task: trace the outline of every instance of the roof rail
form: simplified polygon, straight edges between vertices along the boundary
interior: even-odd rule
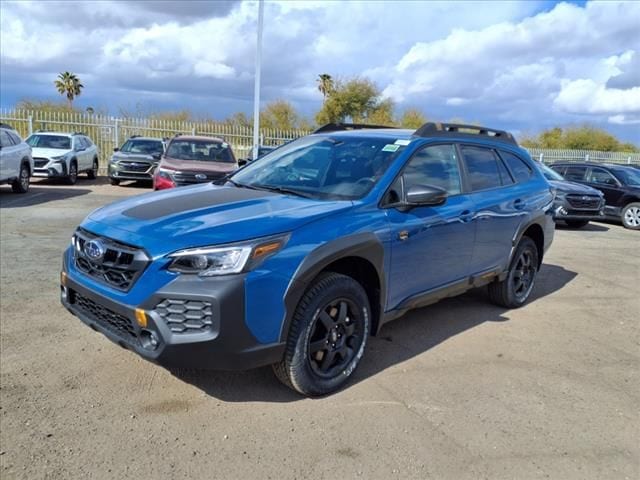
[[[494,140],[500,141],[518,146],[516,141],[512,134],[506,131],[494,129],[482,126],[461,124],[454,124],[434,122],[428,122],[423,125],[414,132],[413,136],[423,137],[446,136],[451,136],[472,138],[479,136],[486,136]]]
[[[8,123],[0,122],[0,128],[4,128],[14,130],[14,127],[13,127],[9,124]]]
[[[323,133],[337,131],[356,130],[365,129],[393,129],[398,127],[378,125],[362,124],[338,123],[329,123],[311,132],[314,134],[319,133]]]
[[[138,134],[134,134],[136,135],[131,135],[130,138],[139,138],[142,136]]]

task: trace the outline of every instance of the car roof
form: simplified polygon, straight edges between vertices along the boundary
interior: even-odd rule
[[[163,138],[157,137],[134,136],[132,136],[127,139],[128,140],[139,140],[156,141],[163,142],[164,140]]]
[[[195,140],[216,141],[221,143],[225,143],[225,140],[221,138],[212,136],[198,135],[179,135],[170,139],[170,141],[177,140],[177,139],[182,140]]]
[[[411,139],[413,134],[415,131],[410,129],[380,128],[376,128],[374,129],[341,130],[326,132],[322,132],[314,135],[318,135],[336,137],[352,137],[375,138],[406,139]]]
[[[616,164],[585,162],[555,162],[549,166],[568,166],[591,167],[602,167],[610,169],[617,169],[634,168],[629,165]]]
[[[43,132],[45,131],[35,131],[37,132],[33,132],[33,134],[43,135],[47,135],[64,136],[71,137],[76,135],[80,135],[87,136],[81,133],[58,132],[49,131]]]

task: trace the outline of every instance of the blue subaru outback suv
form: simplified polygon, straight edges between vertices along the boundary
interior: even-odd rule
[[[64,306],[87,325],[147,359],[170,368],[244,369],[271,364],[279,380],[304,395],[322,395],[338,389],[349,379],[362,358],[369,335],[376,335],[384,324],[410,310],[487,284],[490,300],[508,309],[522,306],[530,295],[544,254],[554,238],[553,191],[527,154],[507,132],[474,126],[428,123],[415,131],[358,125],[331,124],[273,151],[216,183],[142,195],[108,205],[91,213],[77,229],[63,260],[61,295]]]

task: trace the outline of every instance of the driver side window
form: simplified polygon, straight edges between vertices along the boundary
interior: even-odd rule
[[[404,187],[406,191],[413,186],[435,186],[446,190],[449,196],[460,194],[462,189],[460,173],[456,150],[453,145],[436,145],[425,147],[416,152],[405,167],[403,174],[405,183]]]

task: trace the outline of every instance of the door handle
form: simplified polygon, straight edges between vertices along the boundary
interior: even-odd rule
[[[525,205],[522,199],[516,199],[514,202],[514,208],[520,210],[524,208],[525,206]]]
[[[469,210],[464,210],[460,215],[459,217],[462,222],[466,223],[472,220],[473,218],[473,212],[472,212]]]

